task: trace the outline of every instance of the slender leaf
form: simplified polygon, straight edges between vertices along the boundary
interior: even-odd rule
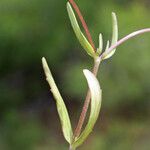
[[[99,115],[101,104],[102,96],[101,98],[102,94],[99,83],[95,76],[88,70],[85,70],[83,71],[88,83],[89,89],[90,87],[91,95],[91,107],[89,119],[87,124],[85,128],[79,137],[76,137],[75,142],[73,142],[72,146],[76,148],[77,147],[81,145],[85,140],[88,136],[92,130],[96,122]]]
[[[97,50],[98,55],[100,55],[103,49],[103,38],[101,32],[99,35],[99,48]]]
[[[118,26],[116,14],[113,12],[112,15],[112,37],[111,46],[117,43],[118,39]],[[115,53],[116,49],[113,49],[110,53],[106,55],[103,59],[108,59],[109,58]],[[106,50],[107,52],[107,49]]]
[[[50,69],[49,68],[45,58],[43,56],[42,61],[43,68],[46,76],[46,79],[50,87],[52,93],[56,101],[57,109],[60,119],[63,133],[65,138],[68,142],[69,143],[71,144],[73,135],[70,120],[67,109],[63,100],[56,85],[51,73]]]
[[[106,46],[105,51],[109,48],[110,43],[108,39]]]
[[[81,30],[78,24],[76,17],[72,8],[69,2],[67,2],[67,9],[68,13],[71,23],[72,26],[77,38],[79,41],[81,45],[86,51],[90,56],[94,57],[96,55],[93,48],[84,35]]]

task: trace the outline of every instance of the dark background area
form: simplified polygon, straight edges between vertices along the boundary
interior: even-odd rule
[[[83,103],[87,88],[86,80],[83,75],[82,70],[86,68],[91,69],[94,61],[87,55],[78,42],[72,30],[66,9],[66,1],[46,0],[0,0],[0,150],[43,150],[66,150],[68,146],[63,137],[54,99],[51,94],[42,69],[41,58],[44,56],[47,60],[57,84],[62,94],[69,111],[73,127],[76,125]],[[98,121],[91,135],[80,149],[87,150],[150,150],[150,77],[150,34],[148,33],[130,40],[117,48],[115,55],[110,59],[103,62],[100,68],[98,75],[103,92],[103,98],[102,107]],[[98,36],[100,32],[103,33],[104,41],[111,39],[111,11],[116,12],[119,24],[119,39],[129,33],[142,28],[150,27],[150,4],[149,0],[80,0],[76,0],[81,10],[88,25],[95,43],[98,48]]]

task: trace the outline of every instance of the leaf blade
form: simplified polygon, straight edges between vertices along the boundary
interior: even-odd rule
[[[110,43],[109,40],[108,40],[106,44],[105,52],[107,49],[108,49],[110,44],[108,43]]]
[[[103,38],[101,32],[99,35],[99,46],[97,50],[98,55],[100,55],[103,49]]]
[[[67,2],[67,9],[70,21],[73,29],[77,38],[81,45],[91,57],[94,57],[95,56],[95,52],[93,48],[84,35],[81,30],[77,21],[76,17],[72,8],[69,2]]]
[[[91,132],[96,122],[99,115],[101,104],[102,96],[101,98],[102,94],[102,91],[101,91],[99,83],[95,76],[88,70],[84,69],[86,70],[83,71],[88,83],[89,89],[90,87],[91,95],[91,109],[89,119],[87,124],[84,130],[83,131],[80,135],[80,136],[76,138],[72,145],[76,148],[77,147],[81,145],[85,140]]]
[[[112,37],[111,46],[117,43],[118,39],[118,24],[116,15],[113,11],[112,13]],[[114,49],[109,53],[105,56],[104,57],[103,59],[107,59],[111,57],[113,54],[114,56],[114,54],[116,50],[116,48]],[[106,50],[107,52],[107,49]]]
[[[56,101],[57,109],[61,123],[63,134],[66,140],[69,144],[71,144],[73,135],[71,124],[68,112],[64,102],[62,98],[56,85],[50,70],[47,63],[46,59],[43,56],[42,61],[42,63],[46,78],[47,81],[51,89],[51,91]]]

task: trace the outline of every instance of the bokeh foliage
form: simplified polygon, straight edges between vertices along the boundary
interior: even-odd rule
[[[66,1],[46,0],[1,0],[0,3],[0,149],[7,150],[16,150],[20,149],[27,150],[35,150],[59,149],[60,147],[66,149],[61,133],[55,106],[53,99],[48,90],[41,64],[42,55],[46,57],[60,90],[64,96],[71,115],[71,118],[75,123],[83,103],[83,100],[87,86],[82,71],[85,68],[90,69],[92,66],[92,59],[87,56],[80,46],[72,30],[66,9]],[[116,53],[111,59],[104,61],[100,69],[99,78],[103,92],[103,96],[102,111],[99,122],[95,130],[98,130],[81,149],[85,149],[122,150],[130,149],[143,150],[148,150],[150,146],[148,140],[150,137],[149,117],[150,113],[150,81],[149,77],[150,71],[150,35],[146,34],[135,38],[118,47]],[[88,0],[76,0],[84,15],[96,45],[98,46],[98,36],[101,31],[105,41],[111,38],[111,11],[117,12],[119,26],[119,38],[133,31],[146,27],[150,27],[150,6],[149,1],[139,0],[107,0],[103,1],[99,0],[92,1]],[[90,142],[91,147],[88,147],[88,142]]]

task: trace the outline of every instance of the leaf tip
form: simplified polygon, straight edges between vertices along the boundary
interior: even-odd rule
[[[46,61],[45,57],[42,57],[42,62]]]
[[[42,64],[44,69],[45,67],[46,65],[47,67],[47,62],[45,58],[46,57],[42,57]]]
[[[112,12],[112,17],[115,17],[116,19],[116,13],[114,12]]]
[[[45,57],[42,57],[42,64],[46,77],[48,77],[50,73],[50,69],[49,68],[46,60]]]
[[[68,1],[66,4],[67,9],[72,6],[70,4]]]
[[[99,48],[97,49],[97,53],[100,55],[102,51],[103,47],[103,37],[101,32],[99,35]]]
[[[99,38],[102,38],[102,33],[100,33],[99,36]]]
[[[86,78],[90,77],[88,76],[90,75],[94,76],[93,75],[88,69],[83,69],[83,72]]]
[[[83,69],[83,73],[85,74],[90,71],[87,69]]]

